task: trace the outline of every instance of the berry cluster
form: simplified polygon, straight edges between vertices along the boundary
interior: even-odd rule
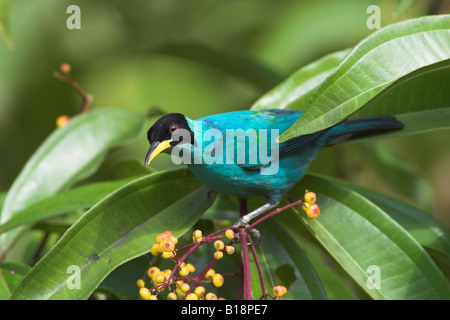
[[[316,194],[313,192],[308,192],[308,190],[305,194],[304,198],[304,202],[302,206],[303,209],[306,213],[309,218],[317,218],[320,214],[320,210],[319,206],[315,203],[316,201]]]
[[[200,229],[193,232],[193,244],[188,245],[178,249],[174,247],[179,241],[170,231],[166,231],[156,236],[156,242],[152,247],[150,252],[154,256],[159,257],[152,263],[156,263],[160,259],[168,259],[174,262],[175,266],[172,270],[168,269],[162,270],[155,266],[150,267],[147,272],[148,280],[140,279],[135,283],[139,288],[140,297],[145,300],[156,300],[158,296],[163,295],[169,300],[185,299],[186,300],[215,300],[219,299],[215,293],[211,292],[207,292],[203,284],[211,284],[217,288],[222,286],[224,282],[224,275],[215,271],[212,267],[215,261],[223,258],[224,251],[228,254],[233,254],[235,250],[231,244],[225,246],[224,242],[217,238],[225,237],[231,240],[234,238],[234,232],[228,228],[223,235],[211,235],[204,237]],[[212,261],[203,271],[196,275],[191,275],[197,270],[193,264],[184,262],[186,259],[199,245],[213,243],[216,252]],[[185,254],[180,257],[180,252],[189,249]],[[163,294],[163,291],[168,291],[167,295]]]
[[[315,203],[317,198],[315,193],[306,191],[303,199],[294,202],[284,207],[277,209],[249,225],[244,227],[228,227],[204,236],[201,230],[195,230],[192,234],[192,243],[176,249],[179,240],[169,231],[165,231],[156,236],[156,242],[152,246],[150,252],[155,258],[151,266],[147,271],[145,279],[139,279],[136,283],[139,289],[140,296],[145,300],[156,300],[161,298],[169,300],[183,299],[188,300],[219,300],[215,292],[207,292],[208,287],[218,288],[222,287],[227,276],[237,276],[242,279],[244,299],[251,298],[250,266],[249,253],[254,254],[254,262],[259,273],[263,294],[261,299],[281,299],[289,291],[286,287],[277,285],[273,289],[273,296],[267,292],[262,274],[262,270],[254,247],[256,242],[250,241],[249,233],[252,233],[254,227],[268,218],[294,206],[301,205],[309,218],[317,218],[320,214],[320,207]],[[213,267],[219,260],[223,259],[225,254],[230,255],[234,254],[236,249],[235,245],[237,241],[241,250],[241,270],[237,273],[218,273]],[[187,263],[187,258],[201,245],[213,245],[215,252],[210,261],[202,271],[196,273],[196,267],[191,263]],[[155,265],[159,260],[168,260],[174,263],[173,269],[166,269],[162,270]]]

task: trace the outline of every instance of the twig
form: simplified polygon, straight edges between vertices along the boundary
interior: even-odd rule
[[[82,97],[82,104],[80,112],[81,113],[87,112],[93,99],[91,95],[86,93],[80,86],[79,84],[70,78],[70,76],[63,75],[56,71],[53,74],[57,79],[68,84],[75,89],[78,94]]]

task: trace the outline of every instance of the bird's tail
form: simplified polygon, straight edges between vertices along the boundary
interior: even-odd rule
[[[383,131],[394,130],[403,128],[404,124],[392,116],[378,116],[376,117],[370,117],[345,120],[337,125],[329,129],[326,145],[333,145],[359,137],[378,133]]]

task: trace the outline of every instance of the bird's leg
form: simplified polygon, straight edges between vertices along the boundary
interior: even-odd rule
[[[248,213],[247,200],[248,199],[244,198],[239,197],[239,201],[240,215],[241,217],[245,216]]]
[[[266,204],[251,212],[242,216],[241,217],[241,218],[237,220],[233,227],[246,227],[250,221],[251,220],[265,212],[270,209],[278,205],[279,201],[275,203],[266,203]]]

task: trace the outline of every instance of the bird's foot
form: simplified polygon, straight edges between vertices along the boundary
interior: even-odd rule
[[[243,230],[249,230],[252,235],[250,238],[251,241],[246,244],[248,245],[255,245],[259,243],[260,239],[260,232],[256,229],[255,228],[249,229],[249,225],[247,219],[245,219],[245,217],[238,219],[234,225],[233,223],[233,227],[245,229]],[[240,235],[238,231],[236,234],[235,232],[234,242],[238,243],[241,242]]]

